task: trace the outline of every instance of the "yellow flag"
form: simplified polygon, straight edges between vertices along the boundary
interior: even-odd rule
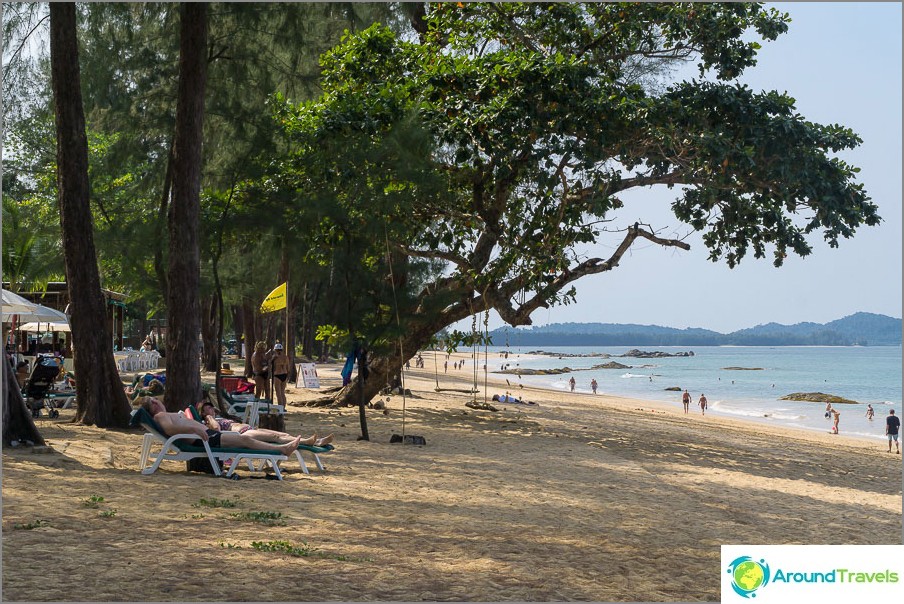
[[[287,308],[287,300],[286,287],[287,283],[283,283],[274,289],[265,299],[261,305],[260,309],[262,313],[271,312]]]

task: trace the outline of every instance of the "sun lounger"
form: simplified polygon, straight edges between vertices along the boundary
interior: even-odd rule
[[[335,450],[334,446],[329,444],[324,446],[303,445],[299,445],[294,453],[299,464],[302,470],[305,474],[310,474],[301,452],[304,451],[311,453],[317,466],[320,471],[325,471],[320,455]],[[195,420],[203,423],[203,419],[197,410],[194,406],[190,406],[187,408]],[[254,466],[249,462],[249,469],[255,470]]]
[[[185,461],[196,458],[208,458],[216,476],[221,474],[217,460],[233,459],[232,463],[226,476],[231,478],[240,462],[246,461],[252,470],[256,469],[256,464],[260,462],[262,470],[269,464],[277,478],[283,479],[278,463],[289,459],[277,450],[266,451],[238,448],[212,447],[205,441],[201,441],[201,447],[193,444],[198,438],[197,434],[179,434],[171,436],[166,435],[154,419],[142,407],[133,411],[130,426],[143,426],[148,432],[144,435],[139,466],[143,475],[153,474],[164,460],[175,461]],[[160,443],[161,449],[152,450],[155,442]]]

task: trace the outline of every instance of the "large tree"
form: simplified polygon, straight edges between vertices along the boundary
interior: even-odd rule
[[[204,99],[207,71],[207,3],[182,3],[181,10],[179,78],[172,166],[172,199],[168,214],[169,248],[169,263],[167,301],[168,316],[167,359],[167,407],[176,410],[201,399],[199,336],[201,329],[200,302],[200,190],[201,184]]]
[[[793,98],[775,91],[753,92],[735,79],[756,61],[757,37],[771,41],[787,29],[788,16],[752,3],[437,3],[429,6],[418,40],[376,26],[348,38],[324,57],[323,97],[313,102],[281,106],[276,116],[288,135],[291,150],[265,185],[295,194],[298,213],[318,206],[320,245],[335,250],[353,242],[356,253],[378,278],[396,270],[442,262],[429,279],[410,279],[398,300],[401,330],[393,313],[375,314],[370,337],[402,340],[374,357],[364,397],[371,398],[416,350],[424,346],[437,331],[474,313],[493,309],[510,325],[529,325],[534,310],[573,299],[575,280],[615,269],[636,242],[689,250],[686,234],[699,230],[713,260],[736,266],[751,250],[757,259],[771,253],[777,267],[790,251],[805,257],[811,250],[807,235],[818,233],[833,247],[861,226],[878,224],[877,209],[855,178],[856,169],[834,155],[861,142],[849,128],[812,123],[796,112]],[[622,192],[653,186],[674,188],[673,214],[687,228],[685,236],[663,236],[660,225],[645,224],[642,206],[623,212]],[[661,76],[673,63],[694,59],[705,79],[662,84]],[[593,241],[607,242],[612,252],[608,257],[582,257],[576,248]],[[357,402],[357,386],[354,382],[339,395],[339,403]]]
[[[130,406],[126,398],[113,356],[112,335],[106,327],[105,301],[102,293],[93,235],[94,228],[89,200],[88,151],[81,94],[75,3],[52,3],[50,7],[50,29],[51,69],[57,141],[57,185],[65,266],[70,299],[74,367],[77,375],[76,390],[78,403],[76,420],[102,427],[126,427],[130,417]]]

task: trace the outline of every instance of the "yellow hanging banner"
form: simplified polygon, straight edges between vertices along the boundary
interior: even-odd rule
[[[286,289],[287,283],[283,283],[275,288],[265,299],[261,305],[260,309],[262,313],[271,312],[287,308],[287,298]]]

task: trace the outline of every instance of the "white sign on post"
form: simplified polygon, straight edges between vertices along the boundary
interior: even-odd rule
[[[301,363],[297,365],[297,379],[296,388],[319,388],[320,384],[315,365],[314,363]]]

